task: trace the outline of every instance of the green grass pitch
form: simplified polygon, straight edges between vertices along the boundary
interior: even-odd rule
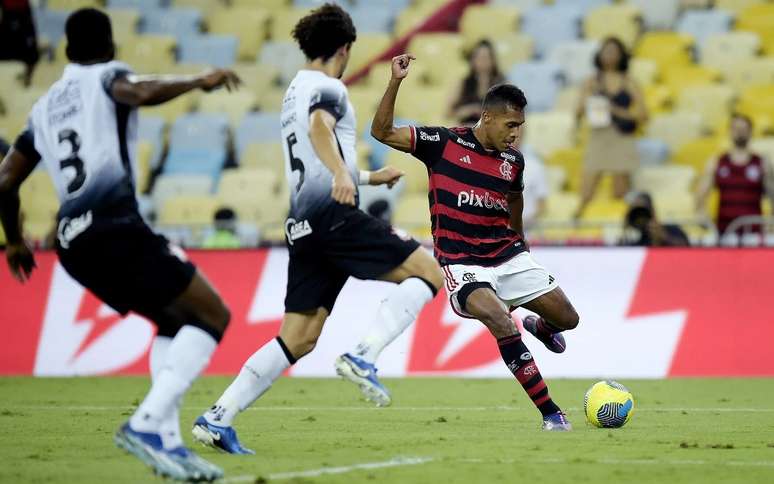
[[[395,399],[391,408],[375,409],[358,399],[359,394],[352,385],[335,379],[283,379],[251,409],[239,416],[235,424],[245,445],[258,451],[256,456],[231,456],[194,446],[200,454],[225,468],[226,482],[355,483],[559,483],[712,483],[717,482],[774,483],[774,379],[714,379],[622,380],[632,391],[637,402],[632,420],[624,429],[606,430],[587,427],[582,410],[583,394],[593,381],[549,380],[552,396],[567,412],[576,429],[570,433],[541,433],[539,415],[515,381],[495,380],[414,378],[386,381]],[[0,378],[0,458],[0,483],[127,483],[160,482],[140,462],[116,449],[111,437],[147,389],[146,377],[66,379]],[[207,377],[196,383],[184,402],[182,417],[184,437],[190,442],[190,424],[223,390],[231,378]]]

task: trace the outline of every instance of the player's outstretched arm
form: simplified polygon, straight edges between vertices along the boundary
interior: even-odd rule
[[[36,266],[33,254],[23,238],[22,222],[20,216],[20,209],[19,188],[23,182],[33,170],[37,162],[29,159],[22,153],[12,147],[0,165],[0,219],[7,241],[6,258],[10,269],[14,277],[21,282],[25,282],[30,276]]]
[[[392,59],[391,73],[392,73],[390,81],[372,122],[371,133],[375,139],[393,148],[406,152],[411,152],[412,148],[410,127],[394,127],[394,108],[399,87],[402,81],[408,74],[410,62],[416,58],[410,54],[403,54]]]
[[[138,75],[130,75],[116,79],[111,85],[111,94],[116,101],[130,106],[150,106],[164,103],[195,89],[201,89],[207,92],[223,87],[230,91],[237,89],[241,84],[241,80],[233,71],[225,69],[215,69],[195,76]]]

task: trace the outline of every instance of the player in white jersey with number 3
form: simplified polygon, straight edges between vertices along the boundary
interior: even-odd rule
[[[382,349],[412,323],[426,303],[432,299],[443,283],[440,266],[414,239],[398,235],[388,224],[357,209],[357,182],[392,186],[403,174],[390,167],[374,172],[358,172],[356,162],[356,130],[355,115],[344,85],[341,81],[356,34],[350,16],[338,6],[327,3],[300,20],[292,32],[308,62],[292,81],[284,98],[281,119],[286,170],[291,196],[290,214],[286,224],[286,240],[289,252],[288,280],[284,319],[278,337],[267,343],[247,360],[238,376],[210,410],[196,420],[193,430],[196,439],[230,453],[252,453],[240,445],[232,425],[235,416],[258,399],[287,368],[312,350],[342,288],[349,277],[393,282],[397,285],[379,307],[372,329],[354,352],[341,355],[336,362],[337,372],[360,387],[366,397],[380,405],[390,404],[390,395],[376,377],[375,361]]]
[[[8,242],[6,254],[11,271],[21,283],[28,279],[35,266],[33,254],[22,238],[18,189],[39,161],[43,161],[53,181],[60,201],[57,235],[57,252],[62,266],[76,280],[120,313],[137,312],[154,322],[159,330],[151,348],[152,388],[133,416],[115,435],[116,444],[141,459],[158,474],[180,480],[213,480],[222,476],[222,471],[184,447],[179,429],[178,406],[184,393],[208,362],[230,320],[229,312],[218,294],[189,261],[164,238],[152,232],[139,215],[135,193],[134,167],[137,138],[137,106],[160,104],[195,89],[235,88],[240,82],[233,72],[218,69],[198,76],[177,77],[135,76],[127,65],[113,60],[114,48],[109,17],[95,9],[83,9],[71,14],[66,23],[68,63],[62,76],[33,107],[26,130],[20,135],[0,166],[0,217]]]

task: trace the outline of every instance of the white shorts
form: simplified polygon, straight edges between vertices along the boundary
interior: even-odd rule
[[[546,269],[535,262],[531,254],[525,251],[500,265],[491,267],[487,267],[468,265],[448,265],[443,267],[446,283],[446,288],[449,294],[452,309],[460,316],[467,318],[474,318],[462,308],[458,300],[458,294],[465,285],[471,283],[484,283],[490,285],[500,299],[510,308],[518,307],[534,299],[555,289],[559,285],[554,277],[550,275]]]

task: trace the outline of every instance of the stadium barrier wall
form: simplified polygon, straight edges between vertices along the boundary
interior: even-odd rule
[[[545,376],[566,377],[774,376],[774,312],[770,301],[774,292],[774,249],[711,249],[535,248],[534,256],[555,275],[581,315],[580,327],[567,335],[568,349],[563,355],[549,354],[536,339],[525,337]],[[38,269],[26,285],[17,284],[5,266],[0,271],[0,318],[4,335],[0,343],[0,374],[55,376],[147,373],[147,354],[154,331],[152,325],[137,315],[119,316],[70,279],[51,252],[37,254]],[[234,374],[253,351],[277,333],[282,315],[286,277],[287,251],[281,248],[239,251],[191,251],[188,256],[204,271],[232,308],[233,320],[207,371],[212,374]],[[380,373],[387,376],[446,375],[473,377],[509,377],[491,337],[477,321],[459,319],[451,310],[444,292],[425,308],[418,320],[381,356]],[[392,286],[386,283],[349,280],[314,351],[289,371],[292,376],[335,376],[331,365],[336,355],[351,349],[365,332],[381,299]]]

